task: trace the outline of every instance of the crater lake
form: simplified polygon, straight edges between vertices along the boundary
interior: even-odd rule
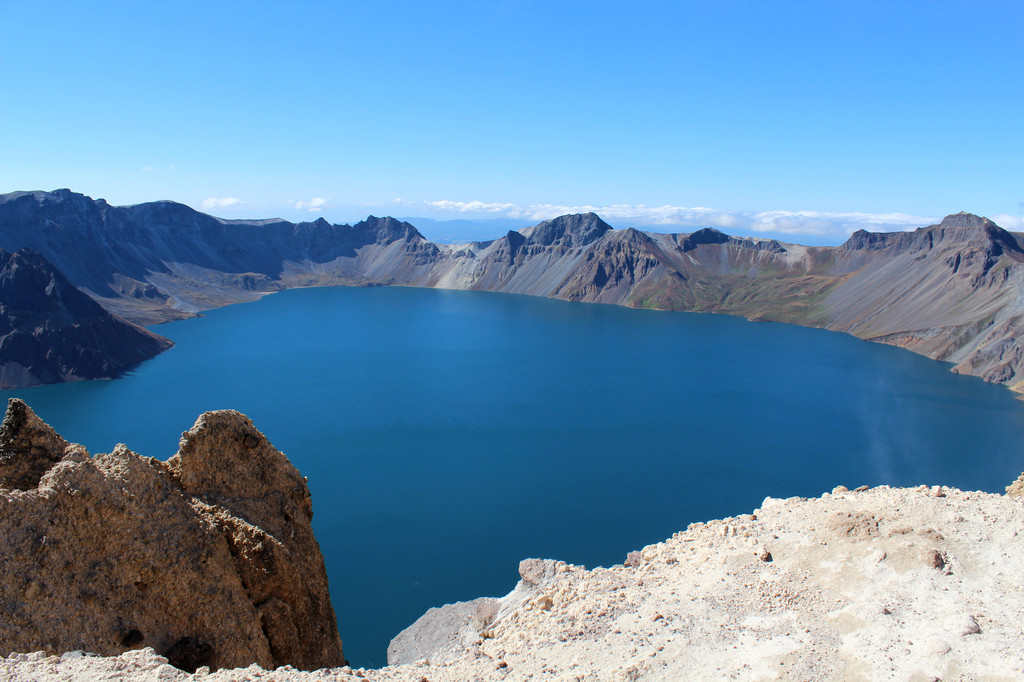
[[[64,437],[98,453],[122,441],[139,454],[165,459],[176,452],[178,439],[202,411],[226,408],[242,411],[309,479],[315,514],[313,523],[326,563],[346,656],[354,666],[381,666],[389,640],[431,607],[458,600],[504,595],[514,587],[521,558],[553,558],[590,567],[623,562],[628,552],[665,539],[693,522],[752,512],[766,497],[817,496],[837,485],[940,485],[1000,492],[1024,470],[1024,407],[1008,389],[948,372],[949,365],[837,333],[717,315],[657,312],[490,293],[400,288],[325,288],[288,291],[154,328],[177,346],[116,380],[55,385],[3,392],[23,399]]]

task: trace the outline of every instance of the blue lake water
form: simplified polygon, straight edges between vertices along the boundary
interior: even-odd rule
[[[750,512],[766,497],[816,496],[837,486],[937,484],[999,492],[1024,469],[1024,407],[1008,390],[949,372],[947,366],[910,353],[829,332],[714,315],[657,312],[487,293],[397,288],[293,290],[155,328],[178,345],[119,379],[4,392],[24,399],[66,438],[103,453],[122,441],[138,453],[165,459],[176,451],[178,438],[205,409],[233,408],[244,412],[309,477],[315,509],[314,527],[324,553],[346,655],[356,665],[383,665],[388,640],[433,605],[511,591],[520,558],[549,557],[589,566],[622,563],[627,552],[664,539],[691,522]]]

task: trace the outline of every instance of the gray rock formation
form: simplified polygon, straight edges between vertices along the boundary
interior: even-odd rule
[[[0,559],[5,574],[0,586],[0,654],[41,649],[54,653],[81,650],[107,655],[149,646],[182,669],[240,667],[255,663],[269,669],[288,664],[305,670],[344,664],[321,553],[311,530],[312,505],[305,479],[240,412],[206,412],[182,438],[179,452],[166,463],[137,455],[121,444],[112,453],[90,456],[82,446],[68,444],[21,402],[12,398],[0,431]]]
[[[0,388],[22,387],[54,382],[113,377],[128,367],[158,354],[172,345],[170,341],[110,314],[92,299],[77,289],[39,254],[25,250],[9,253],[0,250]]]
[[[403,665],[426,659],[434,663],[444,663],[459,657],[480,638],[488,625],[492,623],[500,607],[500,600],[492,598],[480,598],[475,600],[450,604],[430,609],[410,626],[401,632],[390,642],[387,652],[388,665]]]
[[[391,640],[387,652],[388,665],[404,665],[426,660],[435,665],[449,664],[464,656],[467,650],[474,650],[486,638],[490,637],[490,630],[527,603],[541,610],[550,609],[551,603],[544,593],[544,587],[554,581],[559,569],[567,564],[548,559],[524,559],[519,566],[520,580],[512,592],[501,598],[479,598],[471,601],[454,603],[431,609]]]

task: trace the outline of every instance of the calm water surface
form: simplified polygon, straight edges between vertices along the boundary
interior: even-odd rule
[[[205,409],[233,408],[244,412],[309,477],[315,508],[314,527],[325,556],[346,655],[356,666],[382,665],[388,640],[432,605],[510,591],[522,557],[551,557],[589,566],[622,563],[627,552],[664,539],[693,521],[751,512],[766,497],[815,496],[835,486],[939,484],[999,492],[1024,469],[1024,408],[1006,389],[948,372],[948,366],[902,351],[833,333],[722,316],[655,312],[496,294],[396,288],[293,290],[156,328],[178,345],[120,379],[5,392],[23,398],[66,438],[103,453],[122,441],[141,454],[165,458],[176,452],[178,438]]]

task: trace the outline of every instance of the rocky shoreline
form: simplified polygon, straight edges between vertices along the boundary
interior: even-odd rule
[[[752,513],[695,524],[664,541],[630,554],[624,565],[589,569],[551,560],[527,559],[520,564],[521,581],[508,596],[434,608],[392,641],[388,667],[372,670],[332,667],[303,672],[279,660],[267,668],[199,665],[193,674],[171,666],[166,655],[140,641],[119,655],[102,657],[75,650],[9,654],[0,661],[0,678],[14,680],[118,679],[153,680],[493,680],[548,679],[580,680],[777,679],[1020,679],[1024,672],[1024,650],[1020,649],[1024,613],[1024,475],[1001,495],[938,487],[850,489],[840,486],[818,498],[767,499]],[[6,502],[31,493],[1,491]],[[56,467],[84,466],[75,456]],[[211,500],[219,494],[211,487],[202,494]],[[5,652],[43,647],[19,645]],[[64,607],[73,612],[83,607],[73,602]]]

